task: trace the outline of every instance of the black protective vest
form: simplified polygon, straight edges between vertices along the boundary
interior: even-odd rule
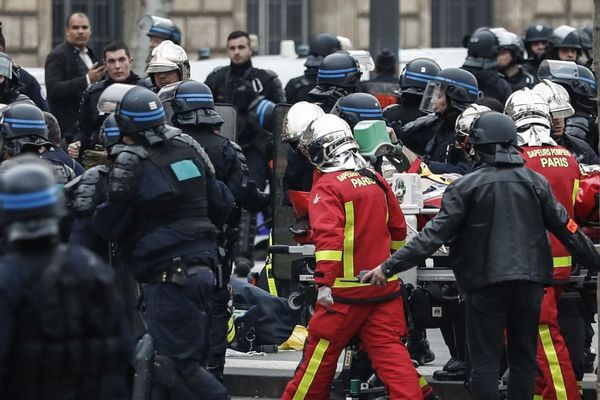
[[[14,320],[13,340],[8,362],[10,366],[5,382],[5,391],[0,395],[3,399],[44,400],[93,399],[104,400],[125,398],[110,392],[116,388],[114,379],[116,374],[123,371],[126,361],[120,338],[121,321],[122,313],[117,302],[109,271],[102,271],[100,265],[83,256],[83,252],[69,252],[61,246],[49,257],[9,254],[4,261],[32,269],[33,274]]]

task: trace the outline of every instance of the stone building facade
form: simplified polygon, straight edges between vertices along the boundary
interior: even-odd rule
[[[165,2],[168,14],[183,31],[184,45],[193,59],[198,48],[207,47],[215,54],[223,54],[226,38],[230,31],[247,28],[247,0],[170,0]],[[52,0],[0,0],[0,15],[9,53],[22,65],[31,67],[43,66],[46,54],[51,50],[52,22]],[[494,0],[494,26],[501,26],[520,34],[531,21],[545,22],[555,26],[569,22],[574,26],[592,25],[593,4],[592,0]],[[331,32],[350,38],[356,48],[369,48],[369,0],[307,0],[309,5],[308,34],[312,35],[321,32]],[[432,0],[400,0],[400,46],[406,48],[431,46]],[[121,0],[123,4],[123,37],[134,53],[142,51],[146,45],[143,35],[132,21],[136,21],[148,11],[142,4],[148,4],[149,0]]]

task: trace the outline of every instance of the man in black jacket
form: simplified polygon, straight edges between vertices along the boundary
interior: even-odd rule
[[[553,233],[583,264],[596,270],[600,268],[600,257],[589,240],[554,197],[547,181],[540,175],[527,168],[515,147],[517,142],[516,127],[510,118],[497,112],[485,112],[473,123],[470,138],[480,162],[474,171],[449,185],[444,194],[441,211],[417,236],[380,266],[365,275],[363,282],[370,281],[376,285],[385,285],[387,278],[420,263],[445,243],[450,243],[450,255],[457,281],[465,300],[466,310],[467,337],[471,360],[471,390],[473,399],[498,399],[498,376],[506,330],[509,363],[511,372],[508,393],[508,399],[533,399],[536,368],[537,326],[544,286],[552,283],[552,260],[546,229]]]
[[[89,21],[86,15],[80,12],[75,12],[68,17],[65,30],[66,41],[55,48],[47,57],[45,65],[45,79],[48,95],[50,110],[58,120],[67,144],[74,140],[76,117],[81,97],[85,89],[92,84],[101,80],[105,72],[105,66],[95,62],[96,59],[92,51],[87,46],[91,33]]]

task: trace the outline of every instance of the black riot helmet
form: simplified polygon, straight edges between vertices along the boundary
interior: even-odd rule
[[[421,103],[420,108],[423,112],[430,113],[435,111],[435,100],[441,95],[441,91],[445,88],[445,94],[449,107],[462,112],[471,104],[481,97],[481,93],[478,88],[478,82],[474,75],[468,71],[458,68],[445,68],[435,78],[428,83]]]
[[[339,87],[349,89],[354,89],[359,82],[362,74],[356,61],[347,51],[338,51],[325,57],[319,66],[317,81],[317,85],[321,87]]]
[[[431,59],[427,58],[417,58],[407,63],[399,78],[399,83],[400,89],[395,94],[400,95],[405,93],[409,93],[417,95],[422,95],[424,92],[428,82],[436,76],[441,70],[441,68],[438,63]]]
[[[522,63],[525,57],[525,47],[522,40],[519,36],[512,32],[508,31],[503,28],[497,29],[492,29],[498,40],[498,46],[499,50],[506,50],[510,51],[514,63],[518,64]]]
[[[139,25],[141,29],[147,30],[146,36],[151,37],[158,37],[166,40],[170,40],[176,44],[181,46],[182,36],[180,29],[175,25],[171,19],[155,16],[146,16],[140,21]]]
[[[4,162],[0,176],[0,224],[4,229],[8,242],[26,241],[59,236],[60,220],[66,213],[66,207],[62,188],[57,183],[51,165],[45,161],[33,155],[23,155]]]
[[[467,58],[464,64],[465,66],[483,69],[492,69],[496,67],[496,61],[499,49],[498,37],[488,28],[483,28],[475,31],[470,37],[467,46]]]
[[[493,111],[490,111],[482,113],[474,119],[470,129],[469,142],[472,144],[478,158],[487,163],[493,165],[522,165],[524,162],[516,148],[517,144],[517,129],[513,120],[507,115]]]
[[[380,104],[376,97],[370,94],[364,93],[353,93],[339,99],[333,108],[330,113],[338,116],[347,122],[352,129],[359,122],[365,120],[383,120],[383,112]]]
[[[8,96],[22,88],[23,86],[19,81],[20,69],[7,54],[0,52],[0,76],[2,76],[6,79],[4,81],[0,86],[0,100],[4,101],[8,101]]]
[[[117,123],[123,135],[150,130],[163,125],[166,123],[165,112],[158,96],[147,88],[139,86],[116,83],[111,85],[103,92],[98,101],[98,111],[105,113],[110,113],[114,112]]]
[[[318,67],[323,59],[327,56],[341,49],[341,45],[340,42],[336,36],[328,33],[320,33],[312,39],[309,45],[309,55],[304,65],[307,67]]]
[[[104,121],[101,127],[100,132],[100,141],[104,148],[109,152],[112,147],[120,142],[121,132],[116,120],[114,114],[110,114]]]
[[[596,114],[595,105],[595,97],[597,88],[595,79],[593,73],[587,68],[571,61],[545,60],[540,65],[538,72],[538,78],[541,80],[546,79],[559,84],[565,88],[568,92],[572,103],[576,109],[583,109],[588,112]]]
[[[213,95],[211,90],[206,84],[192,80],[187,80],[174,83],[163,87],[158,94],[161,101],[166,107],[170,108],[173,114],[171,120],[175,126],[190,125],[208,125],[212,127],[218,127],[222,125],[224,121],[215,110]]]
[[[260,129],[267,132],[273,132],[274,114],[275,104],[264,96],[259,96],[252,101],[253,102],[249,105],[247,117],[250,124],[257,129]]]
[[[526,30],[523,37],[523,40],[527,46],[529,43],[541,41],[542,42],[547,42],[552,33],[552,29],[550,26],[543,24],[531,24]]]
[[[12,157],[17,155],[25,151],[36,151],[42,146],[51,144],[48,138],[48,129],[43,112],[37,106],[24,102],[19,102],[8,106],[3,111],[0,121],[0,133],[2,150]]]
[[[548,50],[549,58],[554,59],[558,59],[558,48],[572,48],[577,50],[578,56],[581,54],[581,38],[579,32],[573,27],[566,25],[562,25],[554,29],[548,41],[549,48]]]

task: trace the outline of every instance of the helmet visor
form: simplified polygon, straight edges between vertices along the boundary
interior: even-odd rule
[[[375,64],[369,52],[364,50],[353,50],[347,52],[353,57],[356,62],[359,69],[363,74],[367,72],[373,71],[375,68]]]
[[[432,113],[440,110],[440,105],[442,101],[446,102],[445,96],[446,88],[442,86],[441,82],[437,81],[429,81],[425,89],[420,105],[419,109],[423,112],[428,113]]]
[[[137,87],[133,85],[124,84],[116,83],[111,85],[105,90],[103,92],[98,101],[97,109],[101,113],[112,113],[117,111],[126,93]]]
[[[159,93],[158,91],[158,96],[160,100],[163,104],[174,100],[176,95],[177,89],[181,83],[182,82],[176,82],[171,84],[167,85],[160,89]]]
[[[547,60],[543,60],[540,65],[538,69],[538,77],[540,80],[547,79],[551,80],[558,79],[574,79],[579,76],[576,62],[569,61]]]
[[[0,56],[0,76],[4,76],[10,80],[12,78],[13,68],[12,70],[13,65],[12,61],[9,58]]]

